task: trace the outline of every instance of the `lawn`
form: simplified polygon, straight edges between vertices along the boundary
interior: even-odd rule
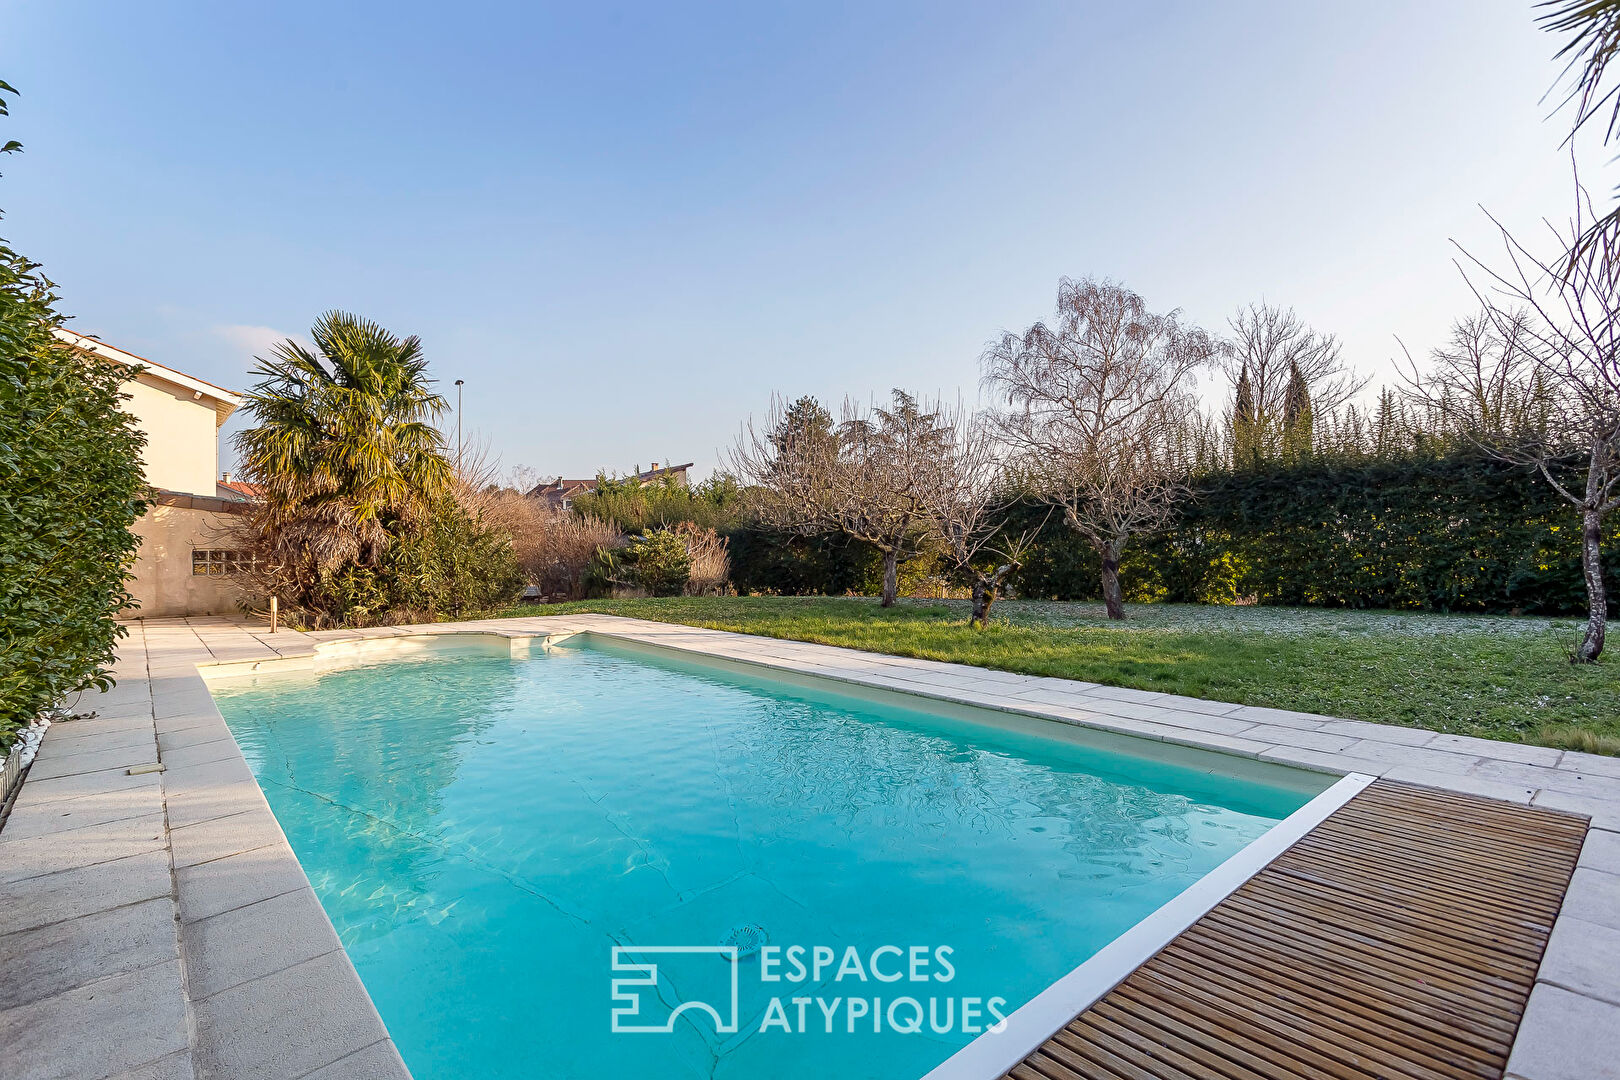
[[[982,632],[968,628],[966,601],[907,600],[886,611],[872,598],[747,597],[608,600],[508,609],[503,615],[606,613],[1208,698],[1495,738],[1615,753],[1620,750],[1620,655],[1599,665],[1571,666],[1566,659],[1581,635],[1574,620],[1308,609],[1132,605],[1127,622],[1109,624],[1099,604],[1008,602],[997,606],[992,626]]]

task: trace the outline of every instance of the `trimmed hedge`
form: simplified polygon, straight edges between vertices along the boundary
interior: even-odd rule
[[[779,533],[744,525],[728,532],[731,584],[742,594],[753,592],[783,595],[817,595],[876,594],[881,590],[882,556],[872,545],[837,534],[804,537]]]
[[[1529,471],[1467,450],[1398,459],[1319,459],[1292,466],[1281,464],[1203,477],[1196,498],[1184,503],[1173,526],[1128,547],[1123,573],[1132,598],[1187,602],[1254,602],[1283,605],[1553,614],[1585,612],[1578,518],[1545,482]],[[1054,517],[1042,531],[1035,553],[1014,582],[1021,595],[1057,599],[1091,599],[1099,596],[1097,556]],[[1620,531],[1611,530],[1604,548],[1611,597],[1620,595]],[[1031,505],[1019,507],[1014,520],[1037,522],[1045,509]]]
[[[1531,471],[1495,460],[1474,448],[1396,458],[1321,457],[1290,465],[1280,462],[1199,477],[1196,497],[1183,503],[1172,526],[1138,540],[1126,549],[1122,572],[1128,598],[1135,600],[1538,614],[1585,613],[1578,518],[1547,484]],[[882,566],[875,549],[837,537],[789,537],[743,527],[731,532],[732,579],[740,593],[828,594],[875,593]],[[1013,507],[1008,528],[1015,533],[1042,526],[1030,557],[1010,583],[1017,596],[1061,600],[1100,600],[1098,555],[1044,506],[1030,499]],[[1620,605],[1620,523],[1618,517],[1604,548],[1611,603]]]
[[[16,731],[65,695],[93,686],[106,687],[116,639],[124,633],[113,617],[130,599],[125,587],[138,545],[130,527],[144,510],[146,489],[138,458],[143,438],[120,405],[124,370],[61,346],[50,333],[59,320],[53,288],[31,263],[0,242],[0,750],[9,745]]]

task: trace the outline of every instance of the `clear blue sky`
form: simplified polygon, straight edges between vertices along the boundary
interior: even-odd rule
[[[1400,337],[1426,351],[1469,304],[1447,241],[1486,242],[1481,203],[1517,227],[1568,212],[1562,120],[1546,121],[1555,40],[1535,28],[1529,0],[1426,0],[1422,3],[892,3],[705,6],[73,3],[0,3],[0,76],[23,91],[0,134],[26,143],[0,180],[3,233],[61,284],[74,328],[215,382],[242,388],[252,354],[337,306],[421,336],[443,387],[466,378],[466,421],[506,463],[573,476],[673,459],[711,467],[742,421],[773,393],[868,397],[894,386],[975,398],[978,353],[1000,328],[1020,328],[1049,311],[1059,276],[1109,275],[1215,329],[1242,303],[1267,297],[1342,337],[1356,366],[1384,378]]]

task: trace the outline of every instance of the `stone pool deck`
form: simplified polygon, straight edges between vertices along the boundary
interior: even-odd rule
[[[116,688],[66,704],[89,717],[52,726],[0,836],[0,1074],[11,1080],[171,1080],[184,1077],[340,1080],[407,1077],[407,1072],[209,694],[198,666],[309,656],[320,642],[428,633],[489,632],[518,636],[591,630],[640,642],[1334,773],[1357,773],[1588,816],[1592,823],[1512,1050],[1506,1074],[1519,1080],[1579,1080],[1620,1076],[1620,759],[1344,720],[606,616],[541,617],[305,634],[227,618],[135,622],[119,650]]]

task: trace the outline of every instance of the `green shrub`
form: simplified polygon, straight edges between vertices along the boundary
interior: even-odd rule
[[[633,578],[636,584],[652,596],[678,596],[684,592],[690,576],[691,560],[685,538],[674,529],[658,528],[632,542],[627,552],[633,568]]]
[[[60,321],[54,288],[37,267],[0,241],[0,751],[12,742],[15,731],[65,695],[93,686],[106,688],[116,640],[126,631],[113,618],[130,599],[126,586],[138,545],[130,527],[145,509],[146,489],[138,457],[143,438],[120,405],[125,369],[63,347],[50,332]]]
[[[601,598],[612,596],[615,586],[627,582],[631,564],[626,556],[626,548],[602,546],[596,549],[589,561],[584,574],[584,588],[588,598]]]
[[[379,623],[428,621],[501,606],[516,599],[525,583],[509,536],[448,496],[435,501],[427,517],[406,530],[396,525],[398,533],[376,567],[346,563],[335,570],[321,573],[308,592],[310,606],[285,609],[289,623],[315,627],[330,625],[365,626]]]
[[[738,523],[741,504],[737,482],[726,474],[718,474],[691,487],[668,474],[650,483],[644,483],[635,477],[615,478],[599,473],[595,489],[573,499],[572,510],[576,515],[594,518],[615,526],[625,533],[641,533],[686,522],[723,532]]]
[[[436,616],[456,616],[468,611],[486,610],[515,599],[525,584],[510,537],[449,497],[436,503],[426,524],[400,539],[391,547],[385,559],[385,573],[389,583],[389,598],[394,608]]]

